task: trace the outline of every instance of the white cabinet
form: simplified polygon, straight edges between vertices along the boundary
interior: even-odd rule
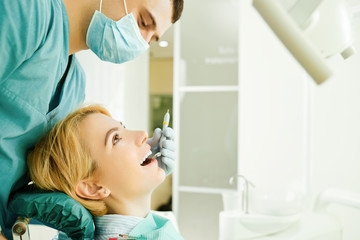
[[[173,208],[178,220],[180,230],[185,239],[218,239],[219,213],[223,208],[221,196],[221,191],[238,188],[228,184],[229,178],[238,172],[248,177],[260,189],[289,192],[302,196],[308,189],[307,171],[308,163],[309,111],[308,88],[309,80],[303,70],[268,28],[248,0],[197,0],[186,2],[181,20],[175,27],[174,68],[174,110],[173,117],[178,153],[177,164],[173,179]]]

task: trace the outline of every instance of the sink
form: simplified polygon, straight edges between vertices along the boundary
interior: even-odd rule
[[[343,239],[342,234],[343,234],[341,221],[335,217],[328,214],[309,212],[305,212],[298,215],[284,217],[278,216],[274,217],[261,215],[243,214],[236,211],[224,211],[220,213],[220,240],[284,240],[339,240]]]
[[[239,223],[243,225],[244,227],[250,231],[264,235],[275,233],[281,231],[282,231],[287,228],[298,220],[300,215],[288,216],[271,216],[267,215],[247,214],[239,214],[238,217]],[[235,212],[235,216],[237,215]]]
[[[235,175],[228,181],[232,185],[234,178],[238,179],[239,189],[223,191],[222,194],[224,207],[224,211],[220,212],[220,239],[225,240],[244,239],[255,238],[279,233],[290,227],[290,226],[299,221],[304,206],[305,198],[301,191],[293,191],[277,187],[267,188],[266,189],[257,187],[242,175]]]
[[[235,239],[244,239],[258,237],[277,233],[282,231],[286,229],[299,220],[301,214],[286,216],[276,216],[256,214],[245,214],[239,211],[222,211],[220,214],[220,240]],[[239,236],[235,238],[234,236]]]

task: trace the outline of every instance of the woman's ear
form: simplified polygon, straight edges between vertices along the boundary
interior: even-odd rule
[[[82,180],[76,184],[75,191],[78,196],[87,199],[97,200],[102,199],[107,197],[110,195],[110,191],[107,189],[103,187],[98,185],[90,180]]]

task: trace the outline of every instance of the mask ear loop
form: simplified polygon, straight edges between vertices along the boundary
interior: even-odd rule
[[[126,15],[128,15],[127,4],[126,6],[126,1],[124,0],[124,4],[126,13]]]
[[[100,0],[100,5],[99,10],[101,14],[102,3],[102,0]]]

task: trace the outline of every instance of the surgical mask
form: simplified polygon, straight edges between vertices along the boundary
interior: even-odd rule
[[[88,29],[86,38],[86,42],[88,46],[101,60],[116,63],[123,63],[134,59],[149,48],[149,44],[145,41],[140,32],[140,30],[132,13],[128,14],[125,0],[124,0],[124,4],[126,12],[126,15],[118,21],[113,21],[101,13],[102,0],[100,2],[100,11],[96,10],[93,16]]]

